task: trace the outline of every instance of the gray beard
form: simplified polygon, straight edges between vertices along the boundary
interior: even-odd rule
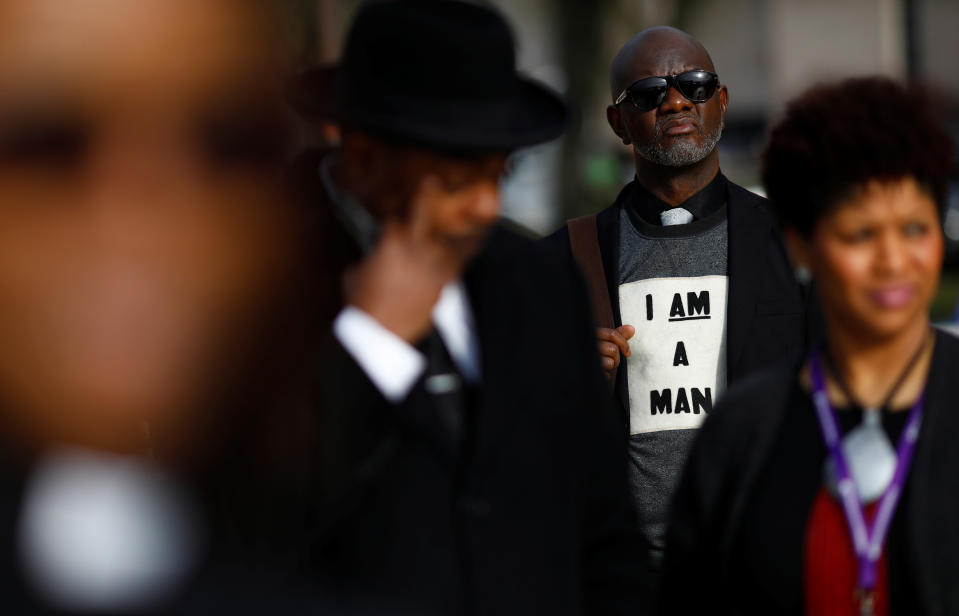
[[[656,138],[653,142],[646,144],[635,144],[635,148],[643,158],[657,165],[672,167],[683,167],[695,164],[707,157],[715,148],[721,136],[724,124],[720,122],[714,132],[705,136],[700,146],[690,140],[676,139],[672,147],[666,147],[662,141],[662,134],[659,126],[656,127]]]

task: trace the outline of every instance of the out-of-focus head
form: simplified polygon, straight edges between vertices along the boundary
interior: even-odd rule
[[[763,180],[768,194],[783,224],[793,259],[811,272],[819,290],[827,317],[834,324],[874,338],[893,335],[914,323],[925,321],[938,284],[943,255],[941,218],[945,202],[946,181],[953,167],[954,147],[929,94],[916,86],[905,87],[887,78],[855,78],[840,83],[814,87],[788,105],[785,116],[774,129],[763,157]]]
[[[343,162],[340,171],[355,198],[365,205],[378,220],[406,220],[413,207],[421,203],[425,209],[429,234],[447,245],[451,253],[459,255],[465,262],[478,252],[489,230],[498,219],[500,211],[499,183],[507,163],[507,153],[494,151],[449,151],[387,140],[362,131],[346,130],[342,136],[340,156]]]
[[[0,1],[0,341],[0,405],[6,421],[35,442],[66,441],[120,450],[139,442],[143,420],[185,429],[240,358],[262,312],[286,272],[289,217],[280,188],[279,176],[286,144],[282,113],[283,47],[268,3],[251,0],[85,0],[80,11],[55,0]]]
[[[703,45],[690,35],[678,29],[663,26],[646,29],[638,33],[624,45],[613,61],[610,77],[612,104],[607,109],[607,118],[612,129],[625,145],[631,145],[638,164],[649,164],[671,167],[685,167],[696,164],[713,154],[722,132],[728,98],[727,87],[719,83],[711,58]],[[664,82],[661,77],[674,77]]]
[[[513,37],[504,18],[494,8],[451,0],[395,0],[365,3],[351,24],[340,64],[307,72],[296,89],[300,109],[315,117],[331,117],[343,126],[341,159],[347,181],[351,190],[377,218],[404,216],[417,199],[430,199],[434,232],[455,242],[464,241],[474,249],[476,241],[496,219],[499,210],[498,181],[508,151],[556,138],[566,126],[566,108],[562,100],[547,88],[516,73]]]

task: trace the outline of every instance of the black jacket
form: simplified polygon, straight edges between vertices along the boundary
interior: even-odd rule
[[[638,583],[645,552],[627,493],[625,439],[610,397],[605,392],[588,315],[583,282],[573,268],[556,262],[538,245],[498,226],[464,276],[476,324],[481,352],[482,383],[472,405],[466,444],[457,455],[446,443],[442,431],[431,418],[430,401],[421,381],[403,404],[390,405],[341,346],[329,340],[317,375],[323,391],[318,424],[314,514],[304,541],[306,568],[327,582],[327,587],[349,594],[375,596],[421,613],[530,614],[635,614],[640,608]],[[304,162],[299,184],[317,209],[319,262],[326,265],[316,280],[328,285],[323,318],[331,318],[341,306],[338,276],[359,253],[335,218],[315,177],[317,156]]]
[[[730,595],[730,588],[743,586],[730,582],[740,575],[729,566],[743,511],[752,494],[754,482],[769,456],[784,416],[801,359],[798,355],[774,368],[754,375],[729,391],[699,431],[673,504],[671,524],[668,532],[663,590],[660,603],[664,613],[677,614],[709,613],[736,614],[737,597]],[[920,601],[911,613],[936,615],[959,614],[959,478],[959,449],[955,445],[955,435],[959,433],[959,415],[955,408],[959,395],[959,381],[955,377],[955,367],[959,362],[959,341],[949,334],[939,332],[928,378],[921,432],[901,505],[904,515],[908,563],[899,568],[911,577],[911,586],[917,589]],[[696,584],[696,592],[688,592],[690,583]]]
[[[802,347],[806,338],[805,299],[792,271],[779,233],[765,199],[727,180],[728,243],[727,376],[730,383],[785,356]],[[618,297],[619,263],[619,224],[621,210],[628,201],[635,180],[625,187],[612,205],[596,215],[600,247],[616,325],[622,325]],[[567,260],[573,260],[568,231],[565,226],[542,241],[552,250]],[[617,381],[617,395],[624,407],[628,408],[625,371],[627,363],[621,362]]]

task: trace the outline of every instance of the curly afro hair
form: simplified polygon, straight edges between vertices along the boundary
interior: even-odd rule
[[[817,221],[842,199],[871,180],[893,181],[912,176],[935,199],[941,215],[944,210],[948,178],[953,168],[954,144],[939,120],[940,114],[928,91],[918,86],[905,86],[885,77],[865,77],[845,80],[839,83],[815,86],[789,104],[784,117],[774,128],[762,159],[762,181],[781,223],[806,236],[811,234]]]

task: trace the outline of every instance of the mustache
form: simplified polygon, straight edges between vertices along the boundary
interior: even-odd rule
[[[684,114],[656,118],[654,129],[655,137],[661,137],[666,130],[673,125],[685,123],[689,123],[695,126],[698,132],[702,134],[703,130],[703,126],[700,120],[697,116],[690,114]]]

